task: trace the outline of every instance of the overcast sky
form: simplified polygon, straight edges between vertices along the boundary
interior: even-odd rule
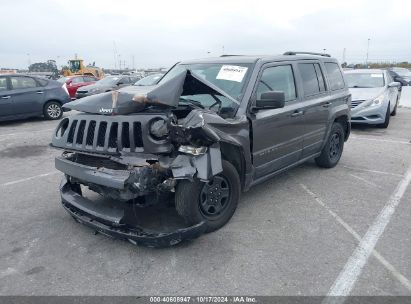
[[[360,0],[320,1],[316,0],[302,1],[291,0],[285,1],[240,1],[208,0],[204,1],[118,0],[114,1],[100,0],[22,0],[8,1],[0,0],[1,13],[0,28],[0,67],[25,68],[31,63],[55,59],[59,67],[76,53],[88,63],[95,62],[100,67],[111,68],[115,66],[114,48],[117,53],[117,60],[125,61],[126,66],[132,67],[133,56],[135,67],[167,67],[180,60],[222,55],[223,49],[226,54],[277,54],[289,50],[301,50],[318,52],[324,49],[341,61],[346,47],[346,62],[365,62],[368,37],[370,41],[369,54],[370,61],[411,61],[411,5],[409,1],[376,1]]]

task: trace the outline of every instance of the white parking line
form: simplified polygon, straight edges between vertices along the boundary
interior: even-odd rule
[[[371,186],[375,187],[379,189],[381,189],[381,187],[374,183],[367,180],[363,178],[353,174],[348,174],[351,176],[355,178],[356,179],[360,180],[365,183]]]
[[[329,291],[327,296],[348,296],[362,272],[364,267],[367,262],[370,255],[373,251],[379,239],[383,233],[393,214],[411,181],[411,167],[409,167],[406,173],[397,186],[387,203],[366,233],[339,275]],[[346,298],[338,298],[343,302]]]
[[[335,218],[337,222],[343,226],[358,242],[361,242],[361,238],[359,234],[347,223],[333,211],[315,194],[304,184],[300,183],[300,186],[320,205],[327,210],[330,215]],[[385,267],[386,267],[397,280],[402,283],[402,285],[411,291],[411,282],[403,275],[399,271],[374,249],[372,251],[373,256]]]
[[[373,138],[358,136],[350,136],[350,139],[367,140],[371,141],[384,142],[392,143],[405,144],[411,145],[411,140],[403,140],[385,139]]]
[[[52,172],[46,173],[22,179],[9,182],[1,184],[0,185],[1,186],[8,186],[23,182],[29,181],[33,179],[49,176],[60,172],[58,171],[54,171]]]
[[[367,172],[379,174],[390,175],[394,176],[403,177],[403,175],[395,173],[388,172],[375,170],[371,170],[362,168],[357,168],[343,165],[342,167],[346,168],[347,169],[358,171],[362,171]]]

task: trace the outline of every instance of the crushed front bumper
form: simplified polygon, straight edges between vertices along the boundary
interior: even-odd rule
[[[174,231],[161,233],[144,230],[142,227],[126,225],[123,221],[124,215],[124,210],[112,208],[94,203],[76,192],[64,176],[60,186],[62,204],[65,209],[76,221],[85,225],[104,235],[125,240],[137,245],[141,245],[149,247],[168,247],[179,243],[185,240],[189,240],[194,239],[205,233],[206,228],[205,221],[190,227],[180,228]]]

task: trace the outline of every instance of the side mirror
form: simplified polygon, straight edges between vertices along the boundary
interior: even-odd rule
[[[280,108],[284,107],[285,103],[285,93],[282,91],[269,91],[261,94],[261,98],[260,99],[256,101],[256,109],[273,109]]]
[[[400,87],[401,85],[401,83],[399,82],[392,82],[388,84],[388,87]]]
[[[118,81],[117,86],[123,85],[123,82],[119,82]]]
[[[392,79],[394,79],[394,81],[400,82],[401,78],[402,77],[396,76]]]

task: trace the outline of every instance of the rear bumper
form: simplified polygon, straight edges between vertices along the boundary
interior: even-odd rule
[[[128,241],[134,244],[150,247],[168,247],[179,243],[185,240],[189,240],[194,239],[200,236],[205,232],[206,228],[205,221],[193,226],[185,228],[181,228],[171,232],[159,232],[145,231],[143,228],[136,226],[131,227],[123,223],[124,214],[124,210],[120,209],[111,208],[94,203],[76,192],[66,178],[63,178],[60,188],[62,204],[65,209],[76,221],[85,225],[104,235]]]

